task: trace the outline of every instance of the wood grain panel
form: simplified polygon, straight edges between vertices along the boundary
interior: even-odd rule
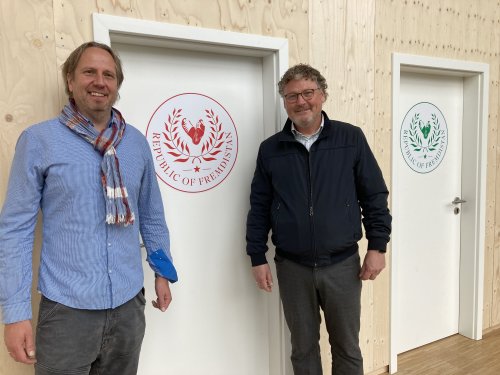
[[[500,160],[499,155],[500,137],[499,133],[500,123],[499,115],[500,105],[500,92],[499,88],[500,70],[499,60],[500,56],[500,6],[498,5],[493,9],[488,9],[492,28],[489,39],[490,79],[490,89],[488,143],[488,178],[486,203],[487,207],[486,220],[486,235],[484,293],[483,323],[485,328],[497,326],[500,322],[499,311],[500,269],[500,199],[500,191],[498,187],[500,180]]]
[[[488,153],[488,188],[487,200],[488,204],[487,221],[487,232],[486,243],[487,249],[491,249],[492,255],[488,254],[491,261],[491,267],[489,264],[488,269],[491,273],[486,274],[485,284],[491,287],[491,291],[490,300],[486,301],[491,304],[491,312],[489,324],[484,327],[494,327],[500,325],[500,186],[499,188],[500,181],[500,2],[497,2],[496,9],[490,9],[491,24],[493,28],[490,34],[490,57],[491,61],[490,70],[490,102],[489,123],[490,125],[488,134],[489,138]]]
[[[93,0],[95,1],[77,2],[63,1],[54,3],[55,21],[58,46],[61,50],[60,55],[66,55],[65,50],[92,38],[91,15],[94,12],[141,19],[200,27],[278,37],[284,37],[289,39],[290,63],[295,63],[307,57],[308,49],[308,2],[304,0],[270,1],[198,0],[185,1],[161,0],[141,1],[137,0]]]
[[[374,86],[372,69],[373,65],[373,25],[374,1],[323,0],[311,2],[311,39],[310,62],[327,78],[330,96],[325,105],[325,109],[329,112],[331,117],[356,124],[363,129],[370,143],[373,144],[373,100]]]
[[[0,198],[3,202],[10,163],[17,138],[22,130],[28,125],[54,115],[57,111],[57,106],[53,95],[56,84],[57,69],[54,63],[54,50],[52,10],[50,1],[30,1],[14,2],[4,0],[0,1],[0,68],[2,73],[0,77],[0,124],[1,128],[0,137],[0,160],[5,167],[0,169]]]
[[[0,206],[3,205],[11,163],[13,156],[16,142],[19,135],[27,126],[53,116],[57,114],[59,110],[57,98],[57,80],[58,70],[55,63],[54,48],[54,34],[52,0],[38,1],[30,0],[18,1],[0,0],[0,167]],[[11,374],[22,375],[33,374],[33,367],[15,363],[8,354],[3,343],[3,326],[0,325],[2,339],[0,347],[0,374]],[[40,239],[38,228],[35,249],[35,258],[39,255]],[[33,300],[34,316],[38,310],[38,300],[36,296]]]

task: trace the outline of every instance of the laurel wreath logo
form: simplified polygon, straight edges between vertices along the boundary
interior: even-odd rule
[[[165,139],[164,145],[169,149],[168,153],[176,158],[174,162],[184,163],[190,160],[193,164],[196,161],[200,163],[216,160],[215,156],[220,153],[226,140],[229,135],[222,131],[222,124],[219,120],[219,116],[215,114],[212,109],[205,109],[206,117],[211,125],[208,139],[202,144],[201,153],[193,154],[186,141],[180,135],[180,124],[182,113],[182,109],[178,109],[174,108],[172,112],[168,117],[165,123],[165,131],[163,135]]]
[[[443,134],[443,130],[440,128],[440,124],[436,114],[432,113],[431,116],[432,124],[430,120],[425,123],[420,119],[420,113],[415,113],[410,124],[409,137],[410,143],[415,152],[422,152],[424,155],[424,159],[427,158],[428,153],[436,150]],[[422,140],[421,134],[423,136]]]

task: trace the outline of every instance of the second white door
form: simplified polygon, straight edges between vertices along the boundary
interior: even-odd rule
[[[413,130],[399,136],[409,136],[401,144],[401,150],[394,150],[398,178],[397,193],[398,199],[393,209],[398,211],[399,222],[394,224],[400,238],[396,263],[392,267],[397,267],[398,313],[396,318],[399,322],[397,332],[398,354],[454,334],[458,332],[459,306],[460,217],[461,204],[451,204],[455,197],[461,197],[462,114],[463,110],[463,80],[459,77],[450,77],[405,72],[401,74],[399,115],[400,125],[411,116]],[[443,154],[430,161],[423,159],[422,147],[433,147],[429,142],[430,137],[438,135],[431,125],[438,122],[435,117],[430,117],[437,114],[447,123],[441,125],[442,135],[446,137],[446,146],[441,150]],[[415,108],[420,103],[426,103],[431,110],[425,119]],[[426,170],[422,163],[437,163]]]

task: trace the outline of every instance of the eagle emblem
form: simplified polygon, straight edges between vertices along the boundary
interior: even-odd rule
[[[183,118],[181,122],[182,128],[191,139],[194,145],[198,145],[200,142],[205,132],[205,126],[201,118],[194,126],[188,119],[184,118]],[[189,122],[189,127],[188,125]]]

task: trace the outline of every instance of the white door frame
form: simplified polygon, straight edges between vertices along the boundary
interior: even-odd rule
[[[392,187],[391,191],[393,222],[391,270],[390,357],[390,374],[397,372],[397,330],[399,326],[398,303],[398,269],[399,249],[403,248],[407,239],[401,238],[398,232],[398,223],[404,220],[404,213],[399,211],[398,200],[399,177],[396,165],[400,145],[399,132],[400,125],[399,116],[400,81],[401,73],[410,72],[432,75],[462,77],[463,81],[462,176],[462,198],[468,201],[462,208],[460,238],[459,323],[459,334],[472,339],[478,340],[482,338],[484,266],[486,187],[487,147],[489,72],[488,64],[423,56],[393,53],[392,58]]]
[[[264,137],[266,138],[280,129],[287,117],[277,90],[277,83],[288,67],[288,40],[286,39],[187,26],[93,13],[93,26],[94,40],[109,45],[113,42],[118,43],[208,52],[230,55],[258,57],[262,58],[263,76],[263,83]],[[289,372],[288,358],[289,346],[286,338],[287,330],[277,292],[269,299],[269,352],[270,374],[284,375]]]

